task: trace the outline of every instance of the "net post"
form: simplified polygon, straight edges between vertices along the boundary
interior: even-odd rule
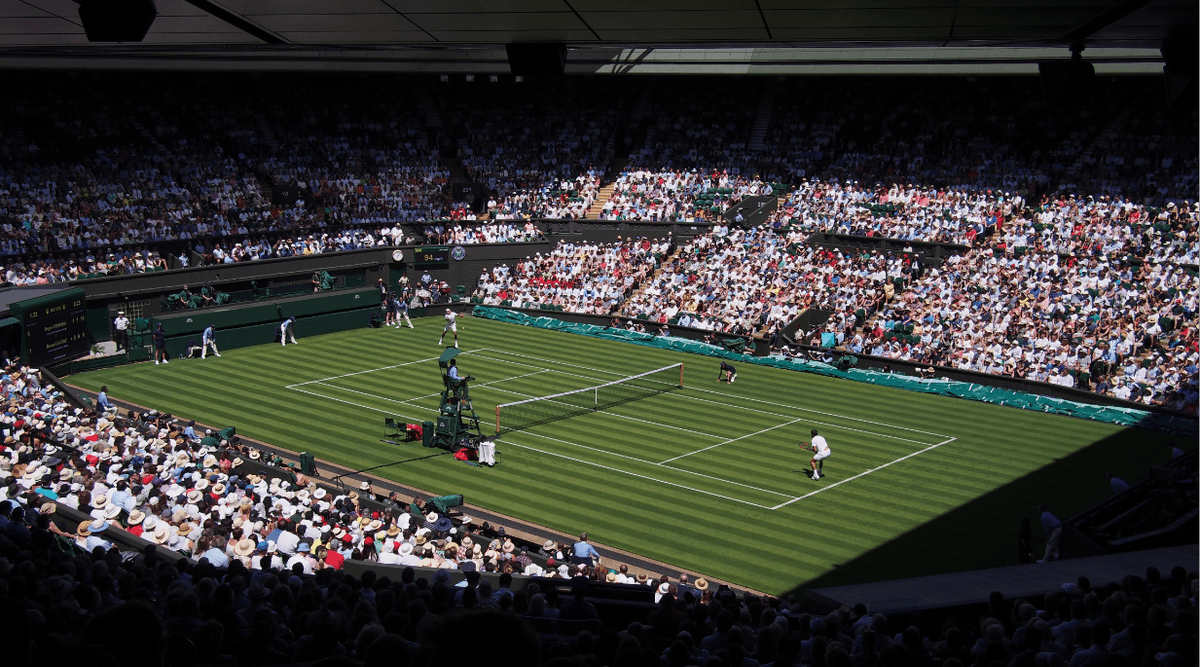
[[[683,378],[684,364],[680,362],[679,373],[679,388],[683,388],[684,384],[683,383]]]
[[[496,429],[496,435],[500,435],[500,407],[498,404],[495,409]]]

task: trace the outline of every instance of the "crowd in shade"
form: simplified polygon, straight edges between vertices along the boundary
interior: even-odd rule
[[[612,243],[592,243],[560,242],[547,254],[538,253],[512,265],[500,265],[482,274],[473,295],[487,305],[505,304],[521,307],[555,306],[567,311],[595,314],[613,314],[618,307],[640,284],[649,279],[670,247],[669,239],[653,240],[643,237],[620,240]]]
[[[469,181],[483,184],[495,195],[488,203],[489,214],[502,219],[530,218],[583,218],[596,195],[609,157],[610,142],[623,113],[624,96],[619,93],[620,82],[564,79],[533,85],[511,82],[494,83],[484,90],[456,83],[436,87],[433,91],[448,140],[453,142],[457,160]],[[477,97],[483,92],[486,102]]]
[[[63,258],[32,259],[27,262],[19,260],[7,264],[4,268],[3,282],[18,286],[37,285],[75,280],[97,275],[121,275],[168,269],[168,262],[157,250],[137,248],[116,248],[106,256],[87,251],[69,254]]]

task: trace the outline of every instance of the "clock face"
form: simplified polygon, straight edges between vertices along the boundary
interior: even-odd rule
[[[392,252],[392,257],[394,261],[403,261],[403,253],[401,249],[397,249]]]

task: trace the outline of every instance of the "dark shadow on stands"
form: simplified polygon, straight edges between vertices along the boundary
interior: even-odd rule
[[[803,590],[988,568],[1018,565],[1018,533],[1022,517],[1029,517],[1034,530],[1034,560],[1043,556],[1044,542],[1036,506],[1043,502],[1057,518],[1064,521],[1112,495],[1105,473],[1111,470],[1131,484],[1147,475],[1149,467],[1163,465],[1170,460],[1168,443],[1174,442],[1186,451],[1197,448],[1196,436],[1178,436],[1137,428],[1129,428],[1085,447],[944,514],[848,562],[837,564],[828,573],[797,584],[782,595],[795,594],[799,599]],[[989,557],[978,557],[979,549],[993,548]],[[888,507],[882,503],[877,510],[886,515]],[[844,521],[851,525],[855,517],[847,516]],[[893,502],[905,502],[898,495]]]

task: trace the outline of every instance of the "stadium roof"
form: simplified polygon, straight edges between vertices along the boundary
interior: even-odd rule
[[[397,70],[402,71],[508,73],[504,44],[512,42],[559,42],[568,45],[567,73],[717,72],[773,74],[811,71],[895,73],[956,63],[983,72],[1001,72],[1048,57],[1068,58],[1067,44],[1084,43],[1098,71],[1161,71],[1159,48],[1173,26],[1196,26],[1197,2],[1188,0],[437,0],[155,0],[158,16],[141,44],[89,44],[75,0],[0,0],[0,66]]]

